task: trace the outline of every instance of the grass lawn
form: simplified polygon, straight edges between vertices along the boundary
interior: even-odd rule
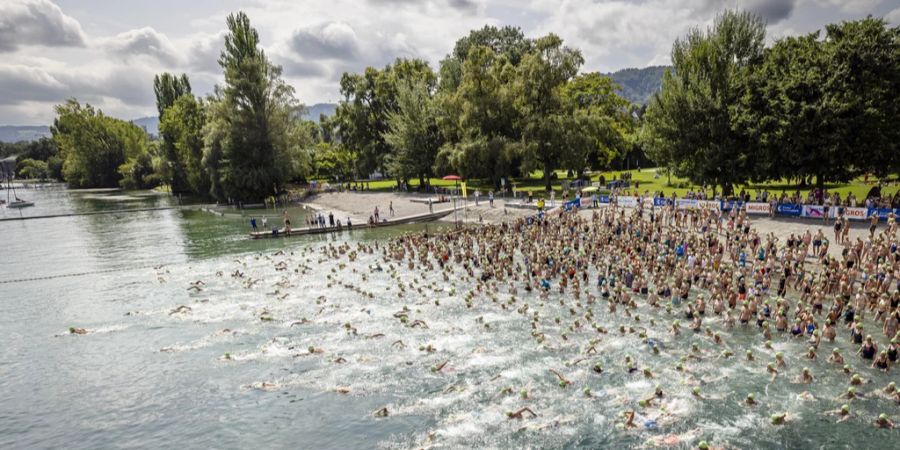
[[[639,170],[593,172],[590,180],[597,182],[602,175],[607,182],[621,178],[624,173],[631,173],[631,190],[637,189],[642,193],[646,191],[652,192],[661,191],[666,196],[671,196],[673,192],[678,196],[683,196],[689,191],[698,191],[700,187],[683,178],[672,176],[670,185],[669,178],[661,171],[657,177],[657,169],[652,168]],[[757,190],[765,190],[778,195],[782,192],[792,194],[799,189],[804,198],[810,187],[802,188],[785,180],[757,184],[735,185],[735,193],[745,189],[753,196]],[[825,185],[829,192],[838,192],[842,198],[852,192],[860,200],[864,199],[871,188],[877,184],[878,180],[870,176],[868,183],[861,177],[848,183],[830,184]],[[545,197],[544,182],[541,171],[535,171],[530,177],[513,179],[512,183],[519,192],[532,192],[535,197]],[[392,190],[396,188],[396,183],[393,179],[368,182],[370,190]],[[558,179],[553,181],[553,190],[557,192],[557,197],[561,198],[562,189],[561,182],[572,181],[575,177],[566,177],[566,171],[557,171]],[[493,188],[485,180],[468,180],[468,190],[472,192],[477,189],[485,193]],[[894,195],[900,188],[896,178],[892,178],[881,194]],[[429,181],[432,186],[449,187],[455,186],[456,182],[443,180],[439,178],[433,178]],[[415,190],[418,186],[418,179],[410,180],[410,189]]]

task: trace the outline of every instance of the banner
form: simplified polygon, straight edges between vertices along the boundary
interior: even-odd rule
[[[747,214],[769,214],[771,211],[771,207],[769,203],[755,202],[747,202],[745,206]]]
[[[670,200],[666,198],[662,197],[657,197],[653,198],[653,205],[658,207],[662,207],[666,206],[670,204]]]
[[[698,200],[694,199],[676,199],[676,209],[696,209],[698,205]]]
[[[780,215],[793,216],[800,216],[802,213],[802,206],[793,204],[778,204],[776,208],[776,212]]]
[[[850,207],[845,207],[843,211],[845,217],[851,220],[866,220],[868,216],[868,208]]]
[[[619,196],[617,199],[617,205],[624,207],[632,208],[637,206],[637,198],[632,196]]]
[[[712,200],[702,200],[698,202],[698,206],[705,209],[720,210],[721,208],[721,203],[720,201]]]
[[[600,195],[599,198],[599,202],[602,203],[610,203],[610,199],[609,195]]]
[[[893,210],[888,208],[868,208],[868,212],[867,217],[870,218],[874,215],[877,215],[880,220],[884,220],[888,218],[889,214],[893,212]]]
[[[824,207],[816,205],[802,205],[802,217],[815,218],[823,218],[824,214]]]

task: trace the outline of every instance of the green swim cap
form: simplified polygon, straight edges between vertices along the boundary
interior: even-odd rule
[[[833,351],[833,353],[838,354],[839,354],[839,350],[838,348],[834,348]]]
[[[841,406],[841,410],[847,412],[845,411],[849,411],[849,405],[845,404]]]
[[[752,350],[747,350],[746,353],[748,355],[752,355]]]
[[[855,387],[849,387],[848,389],[848,393],[855,393],[856,391]]]
[[[705,441],[700,441],[700,442],[698,445],[698,449],[701,450],[708,450],[709,448],[709,446],[707,442]]]
[[[775,358],[783,358],[783,353],[781,352],[777,352],[775,356],[777,357]]]
[[[808,352],[814,352],[815,350],[815,348],[813,347],[809,347]]]
[[[894,382],[890,382],[888,386],[891,387],[896,387],[896,383]]]
[[[861,378],[859,374],[854,374],[852,377],[853,380],[860,380],[860,378]]]
[[[694,394],[698,394],[700,393],[700,389],[699,387],[695,387],[692,389],[692,393]]]
[[[879,415],[879,419],[883,421],[885,421],[889,418],[888,417],[886,413],[882,413]]]
[[[810,369],[805,367],[804,367],[802,371],[804,373],[808,373]]]
[[[647,405],[647,401],[643,399],[639,401],[639,405],[640,407],[645,408]]]
[[[852,368],[847,364],[845,364],[843,368],[845,370],[849,370]]]
[[[749,393],[747,396],[747,398],[751,400],[755,399],[755,395],[753,393]]]

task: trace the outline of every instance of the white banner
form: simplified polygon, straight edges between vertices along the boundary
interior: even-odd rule
[[[721,203],[720,201],[712,200],[700,200],[702,201],[698,201],[698,206],[705,209],[719,210],[721,207]]]
[[[846,207],[843,211],[845,217],[846,217],[850,220],[866,220],[868,215],[868,208],[850,207]]]
[[[747,202],[745,206],[747,214],[769,214],[771,211],[771,207],[769,203],[755,202]]]
[[[624,207],[632,208],[637,206],[637,198],[632,196],[617,196],[617,202],[619,206]]]
[[[698,206],[698,200],[694,199],[676,199],[676,209],[696,209]]]

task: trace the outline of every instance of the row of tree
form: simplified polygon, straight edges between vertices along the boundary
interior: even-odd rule
[[[422,187],[432,175],[456,172],[466,178],[488,179],[499,188],[502,179],[541,169],[548,189],[555,169],[563,168],[579,173],[592,166],[605,165],[612,157],[631,148],[630,135],[635,126],[631,105],[615,93],[615,86],[609,78],[595,73],[578,74],[584,59],[579,51],[565,46],[560,38],[553,34],[536,39],[527,39],[517,27],[484,27],[460,39],[435,73],[425,61],[401,59],[381,70],[368,67],[363,74],[344,74],[341,83],[342,100],[330,125],[340,142],[346,160],[355,161],[354,173],[363,175],[379,171],[401,181],[418,178]]]
[[[303,108],[259,45],[258,34],[244,13],[231,14],[220,60],[225,83],[205,98],[194,97],[187,75],[160,74],[153,80],[160,120],[160,140],[151,142],[139,128],[72,101],[58,106],[53,132],[63,177],[73,186],[121,186],[141,188],[167,182],[175,192],[191,192],[224,200],[255,201],[283,192],[287,183],[315,178],[347,181],[379,172],[400,182],[418,179],[424,188],[432,176],[454,172],[468,179],[484,179],[499,187],[502,179],[541,172],[548,190],[558,168],[580,175],[586,170],[607,168],[613,158],[644,152],[657,163],[699,184],[717,186],[728,193],[735,183],[790,178],[822,184],[870,172],[880,175],[896,172],[900,164],[897,93],[900,89],[900,31],[875,18],[827,26],[825,38],[815,34],[782,39],[766,49],[764,21],[749,13],[725,11],[707,31],[696,29],[673,44],[673,69],[665,73],[661,90],[644,110],[621,98],[612,80],[597,73],[579,73],[584,57],[553,34],[530,40],[517,27],[483,27],[460,39],[435,72],[423,59],[399,59],[381,69],[368,68],[362,73],[344,73],[340,83],[341,101],[334,117],[321,117],[319,124],[301,119]]]
[[[645,112],[638,142],[657,163],[701,185],[714,186],[728,194],[736,183],[787,179],[822,186],[827,182],[847,181],[865,172],[885,176],[900,170],[900,104],[896,101],[900,86],[900,27],[889,28],[884,20],[872,18],[828,25],[825,32],[781,39],[766,49],[764,21],[749,13],[727,11],[705,32],[695,29],[674,44],[671,56],[674,68],[665,74],[661,90],[653,99]]]

